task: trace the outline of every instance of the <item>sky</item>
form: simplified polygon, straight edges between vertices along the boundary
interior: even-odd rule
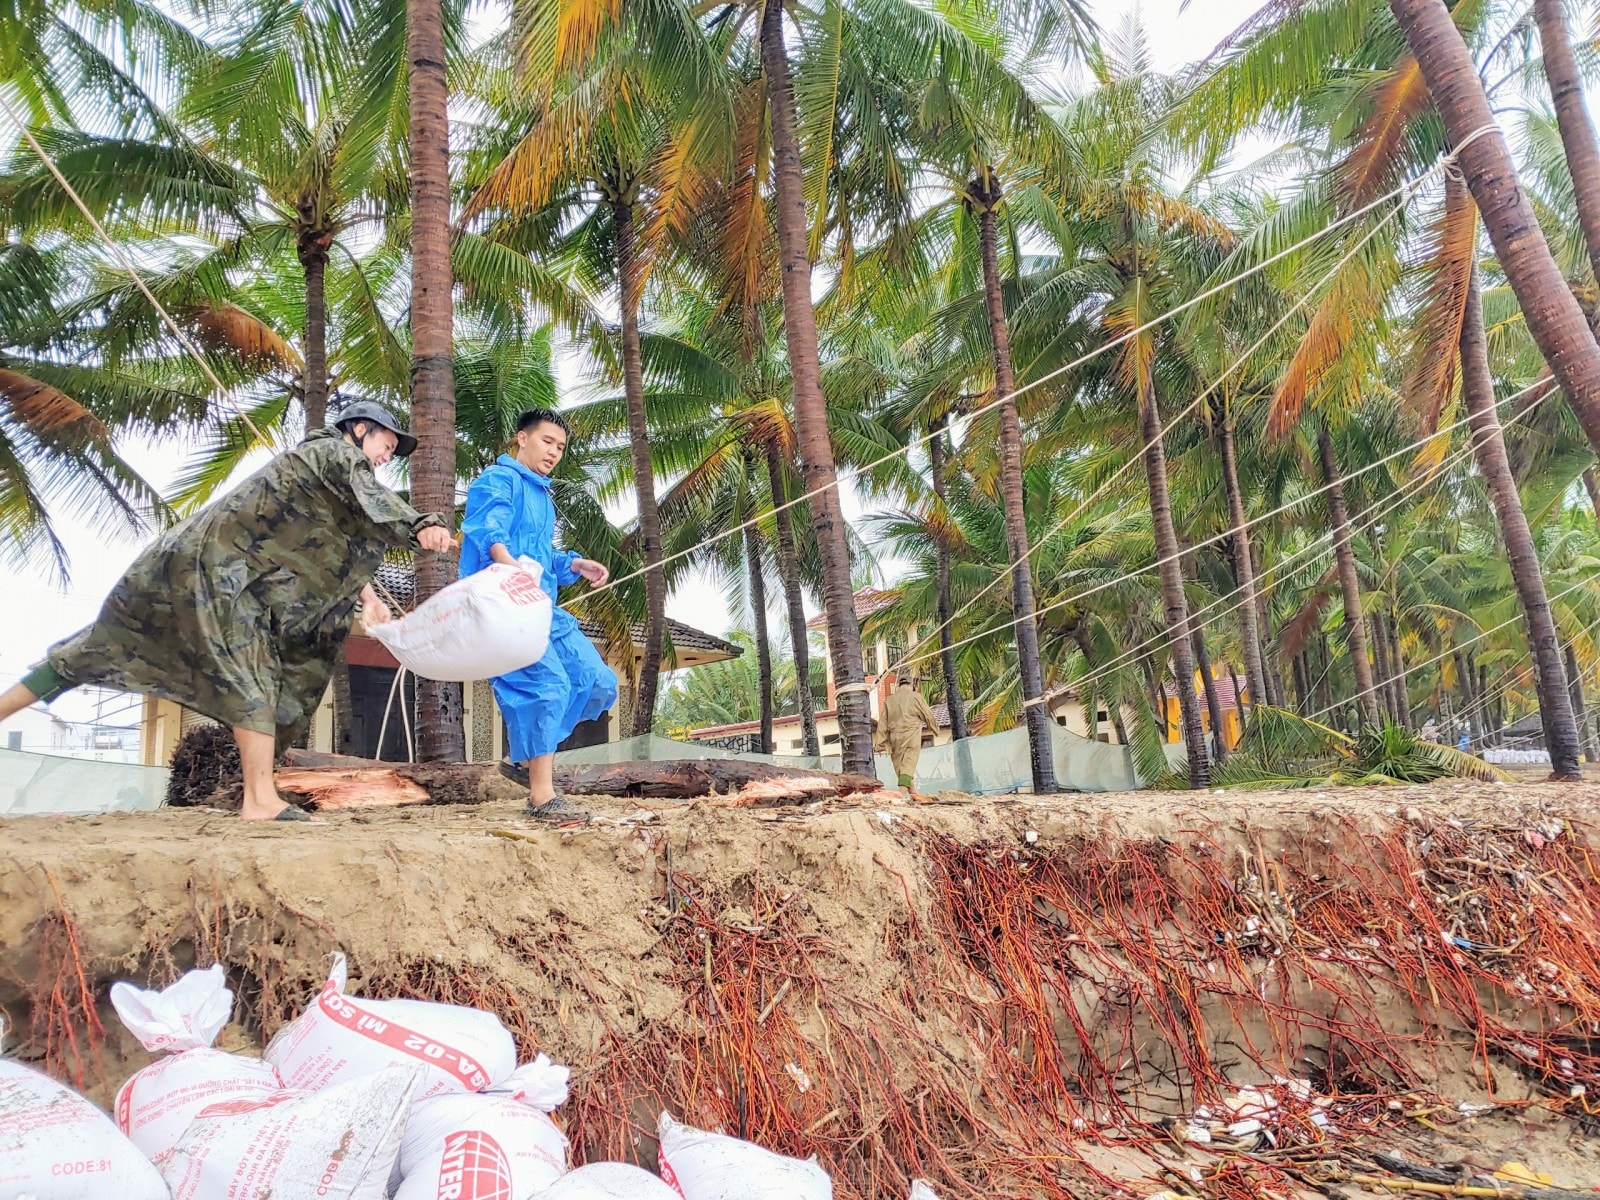
[[[0,678],[15,679],[42,656],[49,645],[94,620],[101,601],[141,548],[141,540],[66,516],[57,523],[70,558],[71,580],[65,589],[53,584],[45,571],[10,572],[0,589],[0,626],[7,634],[0,642]],[[1203,55],[1261,5],[1259,0],[1147,0],[1137,5],[1092,0],[1096,18],[1107,30],[1116,30],[1131,10],[1140,14],[1156,69],[1170,71]],[[707,579],[689,580],[669,598],[669,615],[712,633],[725,633],[738,623],[738,615],[730,610],[725,589]],[[168,485],[180,471],[184,456],[170,445],[125,443],[122,448],[129,461],[157,486]],[[88,720],[102,714],[119,723],[130,719],[117,702],[87,693],[72,693],[58,701],[53,710],[69,720]],[[844,494],[847,519],[861,515],[848,489]],[[560,372],[564,386],[574,382],[570,361]]]

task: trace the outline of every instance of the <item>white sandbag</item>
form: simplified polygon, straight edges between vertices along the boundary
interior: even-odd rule
[[[375,1000],[345,995],[346,965],[343,955],[336,955],[329,979],[313,1005],[274,1037],[263,1056],[277,1071],[285,1088],[315,1090],[395,1066],[424,1068],[416,1098],[452,1093],[482,1091],[511,1076],[516,1064],[514,1038],[495,1015],[479,1009],[414,1000]]]
[[[200,1112],[159,1167],[175,1200],[267,1200],[384,1200],[418,1076],[416,1070],[395,1068],[312,1093],[283,1091],[259,1100],[224,1101]]]
[[[447,681],[476,681],[508,673],[536,663],[547,650],[553,603],[541,586],[542,567],[526,556],[517,566],[495,563],[446,587],[409,614],[387,623],[367,627],[366,632],[385,646],[403,667],[425,678]]]
[[[520,1068],[491,1093],[442,1095],[415,1102],[408,1120],[399,1159],[400,1182],[393,1200],[522,1200],[553,1183],[567,1172],[567,1139],[548,1114],[567,1099],[568,1068],[556,1065],[542,1053],[534,1062]]]
[[[832,1200],[833,1192],[830,1178],[814,1158],[802,1160],[782,1156],[754,1144],[730,1136],[703,1131],[681,1124],[664,1111],[658,1122],[660,1176],[687,1200]]]
[[[923,1181],[917,1180],[913,1182],[909,1200],[939,1200],[930,1185]]]
[[[658,1177],[638,1167],[619,1163],[595,1163],[574,1169],[543,1191],[534,1194],[529,1200],[681,1200],[681,1194]]]
[[[144,990],[122,981],[113,985],[110,998],[124,1025],[151,1052],[167,1051],[171,1054],[133,1074],[117,1093],[114,1109],[117,1125],[148,1159],[156,1159],[171,1150],[198,1112],[223,1100],[260,1099],[282,1088],[274,1069],[260,1059],[224,1053],[211,1046],[231,1015],[233,997],[220,964],[207,970],[190,972],[162,991]]]
[[[72,1090],[41,1073],[0,1058],[0,1200],[160,1200],[169,1200],[169,1191],[158,1171],[98,1108]]]

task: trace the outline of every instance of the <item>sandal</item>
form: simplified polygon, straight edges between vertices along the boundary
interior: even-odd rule
[[[571,822],[588,822],[593,814],[573,804],[560,794],[543,804],[535,805],[530,800],[525,809],[525,815],[531,819],[544,822],[564,823]]]
[[[272,820],[279,822],[300,822],[320,824],[327,823],[313,817],[303,810],[292,804],[286,804],[285,808],[278,813]]]
[[[525,763],[516,763],[507,758],[503,758],[498,765],[499,774],[504,778],[526,789],[530,786],[530,776],[529,771]]]

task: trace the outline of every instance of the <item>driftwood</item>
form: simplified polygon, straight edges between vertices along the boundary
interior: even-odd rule
[[[629,762],[557,769],[556,788],[566,795],[686,800],[714,795],[727,796],[734,805],[789,805],[877,790],[883,786],[876,778],[818,771],[736,759],[691,759]],[[496,764],[389,763],[292,749],[275,775],[281,790],[306,797],[319,809],[474,803],[519,793],[517,787],[500,776]]]
[[[1556,1187],[1532,1185],[1484,1175],[1476,1175],[1464,1169],[1446,1169],[1416,1162],[1403,1154],[1389,1151],[1378,1151],[1371,1156],[1376,1165],[1405,1178],[1406,1182],[1371,1175],[1353,1174],[1350,1179],[1365,1186],[1375,1186],[1391,1191],[1425,1192],[1443,1196],[1479,1197],[1500,1197],[1506,1200],[1578,1200],[1589,1193]]]

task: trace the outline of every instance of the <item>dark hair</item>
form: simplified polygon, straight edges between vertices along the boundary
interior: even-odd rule
[[[542,423],[550,423],[557,426],[570,437],[571,430],[567,420],[554,410],[546,408],[536,408],[523,412],[519,417],[517,423],[517,432],[522,432],[533,428]]]

